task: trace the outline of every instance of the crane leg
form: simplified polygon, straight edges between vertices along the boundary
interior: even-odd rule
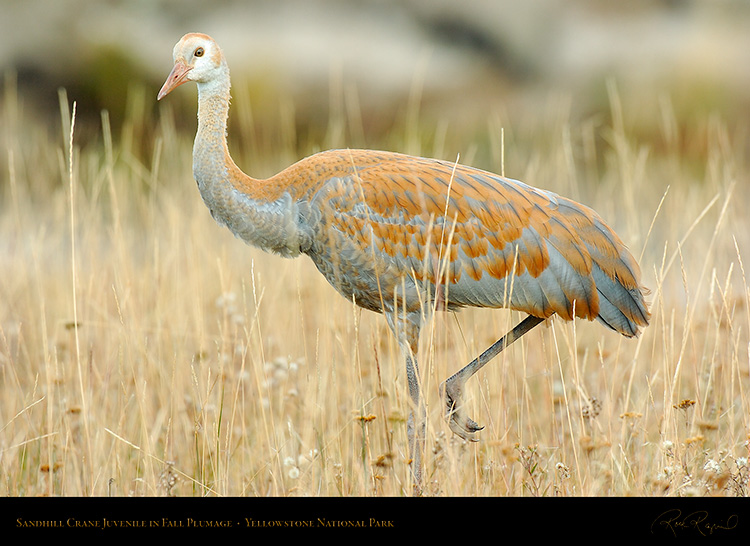
[[[411,470],[413,482],[413,495],[418,497],[421,493],[422,481],[422,456],[424,451],[425,439],[426,410],[420,395],[421,389],[417,362],[412,354],[406,353],[406,368],[408,385],[411,401],[411,408],[407,424],[407,433],[409,448]]]
[[[418,343],[421,317],[419,313],[410,313],[386,312],[385,316],[390,327],[397,339],[406,363],[406,371],[410,402],[410,410],[407,425],[407,432],[410,464],[412,477],[413,495],[418,496],[422,491],[422,484],[423,458],[425,441],[426,411],[421,395],[421,384],[417,360]]]
[[[530,315],[466,366],[450,377],[443,383],[442,388],[446,410],[446,414],[451,430],[463,439],[470,441],[477,441],[476,432],[484,428],[467,416],[461,404],[462,391],[466,381],[508,346],[546,319],[541,318]]]

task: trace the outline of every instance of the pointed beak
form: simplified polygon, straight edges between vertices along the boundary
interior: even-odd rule
[[[187,82],[187,74],[192,68],[181,61],[177,61],[162,87],[157,96],[157,100],[160,100],[174,89],[180,85]]]

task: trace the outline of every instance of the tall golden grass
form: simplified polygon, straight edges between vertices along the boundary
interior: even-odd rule
[[[13,78],[6,77],[1,115],[0,304],[0,494],[7,496],[397,496],[410,494],[405,417],[409,410],[403,362],[382,317],[360,310],[336,294],[305,258],[289,261],[248,248],[214,223],[201,201],[191,176],[191,132],[177,128],[177,111],[192,118],[195,105],[174,101],[160,106],[158,120],[152,120],[144,89],[132,89],[127,118],[115,135],[105,112],[99,128],[81,145],[70,98],[62,93],[60,119],[39,119],[17,94]],[[505,310],[472,310],[435,316],[424,329],[420,359],[428,411],[425,495],[451,496],[560,496],[747,495],[750,371],[750,223],[746,217],[748,160],[738,128],[710,114],[686,126],[668,100],[630,101],[609,86],[610,110],[587,118],[573,117],[564,99],[515,126],[499,111],[487,125],[457,132],[408,114],[410,122],[370,145],[443,157],[460,150],[461,160],[565,194],[596,208],[640,258],[654,319],[639,339],[627,340],[595,323],[552,320],[511,347],[466,386],[471,415],[486,426],[478,443],[465,444],[451,434],[443,419],[438,385],[506,331],[521,317]],[[229,125],[236,161],[254,175],[269,175],[305,152],[342,145],[364,130],[341,108],[324,135],[301,138],[295,132],[291,106],[272,120],[281,130],[261,128],[240,85]]]

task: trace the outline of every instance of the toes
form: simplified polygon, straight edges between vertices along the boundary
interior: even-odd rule
[[[476,432],[483,429],[484,427],[479,425],[474,421],[468,417],[464,420],[466,421],[465,426],[466,429],[471,432]]]
[[[449,425],[452,431],[464,440],[474,442],[479,441],[476,433],[484,428],[468,417],[462,417],[454,413],[449,420]]]
[[[485,428],[479,425],[473,420],[465,415],[463,411],[454,404],[456,403],[452,400],[446,403],[447,409],[446,415],[450,427],[453,432],[462,438],[468,441],[477,441],[476,432]]]
[[[460,405],[461,390],[460,385],[448,381],[443,386],[444,398],[446,410],[446,417],[453,432],[463,439],[469,441],[478,441],[476,432],[484,428],[465,415]]]

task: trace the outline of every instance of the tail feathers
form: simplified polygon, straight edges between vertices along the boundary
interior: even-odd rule
[[[644,289],[639,287],[629,288],[604,273],[597,265],[593,264],[592,273],[599,297],[599,313],[596,318],[603,324],[627,337],[633,337],[639,335],[641,327],[648,326],[650,315],[647,309],[644,297]]]

